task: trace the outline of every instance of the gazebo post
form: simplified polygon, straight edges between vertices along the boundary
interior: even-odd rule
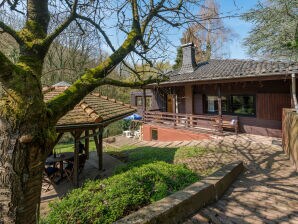
[[[89,158],[89,130],[85,130],[85,150],[87,158],[88,160]]]
[[[79,166],[78,168],[79,158],[79,139],[82,133],[81,129],[80,131],[76,130],[73,134],[74,140],[74,166],[73,179],[73,183],[75,187],[78,187],[78,170]]]
[[[102,132],[103,130],[101,126],[99,129],[99,132],[97,137],[96,130],[93,130],[94,139],[96,148],[97,149],[98,161],[98,169],[101,170],[102,170],[103,165],[103,161],[102,144]]]
[[[98,153],[98,164],[99,170],[102,170],[103,168],[103,129],[101,126],[99,129],[98,141],[99,139],[98,146],[99,144]]]

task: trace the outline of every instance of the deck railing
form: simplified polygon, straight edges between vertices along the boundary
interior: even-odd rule
[[[214,123],[218,116],[210,115],[200,115],[186,114],[174,113],[164,112],[150,111],[146,111],[145,110],[143,119],[145,123],[157,123],[169,126],[179,127],[186,128],[199,128],[216,129]]]

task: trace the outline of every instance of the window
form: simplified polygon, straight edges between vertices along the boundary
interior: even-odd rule
[[[158,140],[158,130],[156,129],[151,129],[151,136],[152,140]]]
[[[143,97],[141,96],[136,96],[136,105],[138,106],[142,106],[143,104]]]
[[[147,108],[151,108],[152,104],[152,97],[150,96],[146,96],[146,106]]]
[[[207,112],[209,113],[213,113],[218,112],[218,97],[216,96],[207,96]],[[221,97],[222,105],[222,111],[225,112],[227,111],[227,98],[224,96]]]
[[[254,116],[256,115],[255,96],[253,95],[231,95],[229,96],[222,96],[222,110],[223,114],[246,115],[244,116]],[[206,96],[206,105],[207,113],[218,113],[218,97],[216,96]]]
[[[143,106],[143,96],[136,96],[136,105],[139,106]],[[146,96],[146,106],[147,108],[151,108],[152,102],[152,97],[150,96]]]
[[[255,96],[251,95],[232,95],[230,101],[231,106],[230,107],[232,113],[235,114],[243,115],[254,116],[256,113],[255,100]]]

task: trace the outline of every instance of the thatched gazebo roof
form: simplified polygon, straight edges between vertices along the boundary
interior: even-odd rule
[[[101,126],[105,126],[110,123],[114,121],[119,120],[136,112],[135,108],[128,104],[124,104],[123,102],[117,101],[114,99],[108,99],[110,98],[94,93],[88,95],[70,111],[59,120],[56,126],[57,131],[67,129],[77,129],[81,127],[83,129],[87,129],[91,127]],[[44,90],[44,100],[47,101],[61,93],[69,87],[66,82],[60,82],[64,85],[56,84]]]
[[[105,97],[95,93],[91,93],[84,98],[71,110],[60,119],[56,125],[56,129],[59,134],[57,138],[56,143],[61,139],[63,133],[70,132],[74,138],[74,170],[73,181],[74,185],[78,186],[78,175],[79,177],[78,168],[79,144],[80,140],[85,140],[85,149],[88,159],[89,151],[89,141],[90,137],[93,137],[97,151],[98,159],[98,169],[103,170],[103,159],[102,136],[103,128],[113,122],[119,120],[136,112],[136,108],[133,108],[131,105]],[[68,88],[71,85],[63,81],[52,86],[43,88],[44,98],[45,102],[60,94]]]

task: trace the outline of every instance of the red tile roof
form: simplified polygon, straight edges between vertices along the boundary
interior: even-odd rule
[[[57,125],[60,126],[74,125],[83,124],[98,124],[102,123],[119,118],[120,120],[123,116],[127,116],[137,111],[132,107],[128,104],[123,103],[114,99],[110,99],[107,97],[101,96],[98,94],[92,93],[87,95],[84,99],[58,121]],[[44,99],[46,102],[56,96],[63,92],[68,86],[52,86],[44,89]]]

